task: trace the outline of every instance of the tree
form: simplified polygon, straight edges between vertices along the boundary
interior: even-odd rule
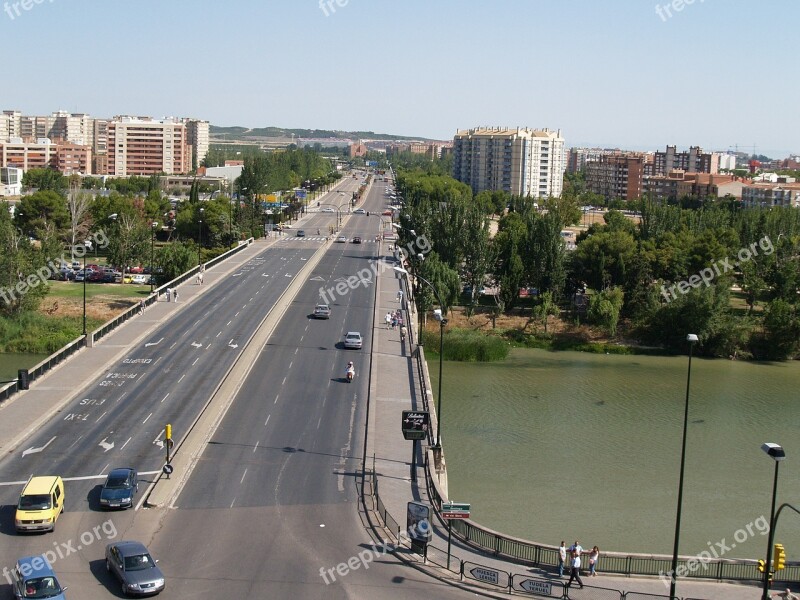
[[[0,313],[7,315],[17,315],[23,312],[36,310],[42,298],[46,295],[48,287],[41,277],[35,274],[41,269],[40,273],[46,273],[45,278],[49,275],[52,269],[46,266],[45,254],[35,249],[26,236],[21,234],[10,217],[7,203],[3,201],[0,205]]]
[[[461,236],[464,259],[462,270],[462,279],[470,288],[470,296],[467,308],[468,314],[471,315],[477,303],[477,299],[489,270],[494,263],[494,250],[489,233],[489,222],[480,207],[475,206],[466,210],[463,232]]]
[[[197,250],[188,245],[178,242],[173,242],[159,249],[156,258],[156,278],[159,285],[165,283],[174,279],[187,271],[196,264],[197,256]]]
[[[42,237],[49,226],[54,228],[56,233],[60,234],[68,228],[70,223],[70,217],[64,197],[52,190],[40,191],[28,196],[24,196],[17,204],[17,208],[15,212],[15,221],[26,236]]]
[[[765,349],[767,358],[782,360],[794,356],[800,349],[800,317],[796,307],[780,298],[776,298],[767,305],[764,317]]]
[[[505,310],[511,310],[518,301],[520,289],[524,283],[525,269],[520,250],[527,235],[527,228],[521,216],[517,213],[510,213],[500,220],[498,233],[493,240],[494,252],[496,259],[493,275],[495,285],[500,287],[499,294]]]
[[[89,209],[92,199],[91,195],[80,190],[79,186],[79,182],[71,182],[70,188],[67,197],[67,209],[69,213],[70,223],[70,245],[74,247],[79,239],[83,240],[88,232],[90,227],[91,219],[90,221]]]
[[[22,183],[25,188],[35,188],[39,191],[49,191],[62,192],[66,190],[68,185],[67,178],[62,175],[59,171],[48,168],[37,168],[27,170],[23,175]]]
[[[553,293],[549,290],[539,294],[539,302],[534,309],[534,313],[537,318],[541,319],[544,329],[546,335],[548,331],[548,318],[552,315],[554,316],[559,314],[558,306],[554,300]]]
[[[616,333],[618,323],[620,314],[623,304],[624,294],[621,287],[612,287],[595,294],[590,297],[589,309],[588,316],[590,321],[601,326],[613,337]]]
[[[600,231],[579,243],[574,253],[574,264],[575,274],[578,279],[585,282],[593,289],[600,290],[610,287],[624,284],[626,277],[626,271],[627,265],[632,263],[636,250],[636,244],[632,235],[624,231]]]
[[[549,213],[553,213],[558,216],[562,228],[573,225],[579,222],[582,215],[582,211],[578,204],[578,199],[574,196],[567,194],[560,197],[548,197],[543,200],[542,205]]]

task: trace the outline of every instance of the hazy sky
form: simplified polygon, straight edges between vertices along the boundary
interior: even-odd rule
[[[0,1],[1,108],[42,115],[61,109],[104,117],[120,114],[200,117],[216,125],[268,126],[356,130],[450,139],[457,129],[491,125],[561,128],[568,145],[597,145],[652,150],[670,144],[722,150],[735,147],[779,157],[800,152],[800,82],[796,52],[800,4],[797,0],[682,0],[682,11],[671,7],[680,0],[345,0],[292,0],[135,0],[32,0],[27,11],[18,0]]]

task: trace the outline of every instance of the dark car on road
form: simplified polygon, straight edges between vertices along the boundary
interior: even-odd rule
[[[362,241],[361,237],[357,236],[356,236],[352,238],[352,243],[357,244],[361,244],[362,242]]]
[[[106,568],[121,582],[121,590],[124,595],[151,595],[160,593],[165,587],[165,579],[163,574],[148,550],[142,543],[134,541],[119,541],[106,546]]]
[[[305,237],[305,231],[303,230],[298,230],[296,233],[296,237]]]
[[[138,475],[136,470],[132,468],[118,468],[111,471],[107,477],[100,494],[100,504],[102,508],[132,508],[134,496],[138,490]]]

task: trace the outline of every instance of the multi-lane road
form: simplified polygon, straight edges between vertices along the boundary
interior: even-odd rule
[[[377,258],[380,217],[352,214],[343,231],[348,243],[331,243],[313,234],[336,220],[336,214],[320,213],[309,217],[303,226],[309,237],[286,236],[202,293],[113,367],[90,382],[76,381],[77,398],[0,463],[0,572],[18,557],[53,549],[63,554],[54,568],[70,586],[69,596],[90,600],[118,595],[117,587],[104,571],[103,547],[109,539],[133,538],[148,543],[168,578],[164,598],[208,598],[224,596],[262,598],[410,598],[439,586],[437,597],[464,595],[423,576],[387,555],[375,555],[369,569],[350,570],[343,578],[334,568],[371,547],[358,502],[361,457],[363,452],[375,286],[371,276],[329,301],[333,310],[329,321],[310,318],[321,288],[328,289],[367,268]],[[295,276],[316,252],[324,252],[277,326],[201,456],[179,496],[169,507],[110,513],[98,510],[98,491],[105,474],[116,466],[133,466],[141,470],[144,488],[163,464],[163,425],[170,422],[179,442],[256,329]],[[66,510],[54,534],[18,536],[13,533],[14,505],[23,482],[32,474],[62,474],[67,486]],[[386,205],[383,184],[373,185],[363,207],[375,215]],[[361,180],[345,180],[326,202],[338,204],[348,198]],[[365,339],[362,350],[344,350],[342,342],[345,331],[359,330]],[[352,384],[344,380],[347,360],[353,360],[358,374]],[[0,597],[11,590],[0,577]],[[361,245],[350,242],[355,235],[365,240]]]

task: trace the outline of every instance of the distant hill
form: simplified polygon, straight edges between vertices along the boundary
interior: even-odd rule
[[[413,140],[428,141],[428,138],[403,136],[388,134],[380,134],[369,131],[352,131],[302,129],[298,128],[294,129],[276,127],[248,128],[236,126],[224,127],[210,125],[210,134],[216,138],[239,139],[268,138],[291,138],[294,134],[294,138],[339,139],[349,139],[356,140],[360,139],[383,140]]]

